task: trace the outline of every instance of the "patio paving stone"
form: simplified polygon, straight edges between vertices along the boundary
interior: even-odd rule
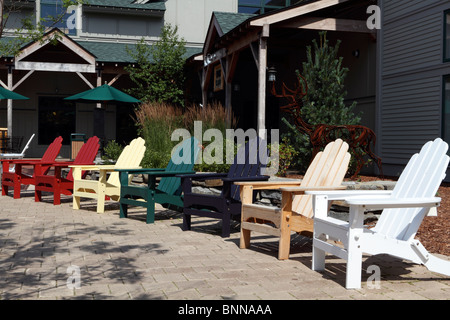
[[[145,224],[144,213],[141,208],[130,208],[130,218],[120,220],[117,202],[109,202],[103,215],[95,212],[95,202],[82,201],[81,210],[73,210],[70,198],[63,199],[61,206],[53,206],[50,202],[50,197],[43,196],[44,202],[35,203],[33,190],[27,190],[18,201],[9,196],[0,196],[0,300],[60,300],[64,299],[101,300],[128,300],[132,299],[173,300],[324,300],[332,299],[347,300],[379,300],[429,299],[446,300],[450,299],[450,279],[430,272],[424,267],[392,258],[364,257],[364,269],[373,264],[379,265],[382,273],[379,289],[369,288],[367,281],[370,275],[363,272],[362,290],[345,290],[345,266],[343,260],[328,256],[325,272],[311,271],[311,240],[293,234],[290,259],[282,262],[277,259],[278,240],[266,236],[256,237],[250,249],[243,250],[239,249],[239,224],[234,225],[230,238],[221,238],[220,233],[220,223],[210,218],[193,218],[192,231],[182,231],[182,218],[180,213],[169,211],[158,205],[155,224]],[[70,275],[67,271],[68,266],[79,266],[81,288],[68,288],[66,281]]]

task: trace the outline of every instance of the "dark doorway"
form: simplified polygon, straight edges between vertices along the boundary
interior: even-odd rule
[[[53,142],[56,137],[62,136],[64,145],[70,145],[70,135],[75,132],[76,122],[76,110],[74,102],[63,100],[63,97],[39,97],[38,118],[38,144],[43,145],[47,145]]]

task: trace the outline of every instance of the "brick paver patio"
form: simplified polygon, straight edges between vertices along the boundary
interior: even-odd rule
[[[28,300],[49,299],[173,299],[203,300],[208,299],[261,300],[330,299],[450,299],[450,279],[428,271],[425,267],[390,258],[382,260],[376,257],[367,258],[364,263],[364,269],[371,265],[380,266],[381,280],[379,288],[371,288],[372,282],[366,282],[372,274],[364,274],[362,290],[348,290],[344,289],[345,275],[345,266],[342,260],[331,257],[327,260],[327,271],[320,273],[311,270],[311,240],[300,236],[293,236],[290,261],[277,261],[277,239],[261,235],[248,250],[239,250],[239,231],[237,223],[230,238],[221,238],[218,220],[193,218],[192,231],[182,232],[181,214],[158,207],[155,224],[146,225],[143,208],[130,209],[129,219],[119,219],[117,203],[109,202],[105,214],[96,214],[94,202],[82,202],[82,210],[72,210],[71,197],[63,198],[61,206],[52,206],[50,198],[43,197],[44,202],[34,203],[34,191],[26,191],[21,200],[15,200],[10,196],[0,196],[0,299],[7,300],[24,299]],[[67,284],[68,279],[79,280],[79,288],[75,288],[76,280]]]

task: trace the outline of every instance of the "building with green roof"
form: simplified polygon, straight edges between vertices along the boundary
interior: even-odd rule
[[[64,9],[61,0],[23,0],[19,1],[5,1],[4,12],[8,15],[0,40],[1,44],[10,44],[14,50],[4,45],[0,45],[2,59],[0,63],[0,85],[30,98],[26,101],[0,101],[0,128],[7,128],[9,137],[21,137],[25,140],[34,133],[36,134],[26,156],[35,157],[41,156],[53,136],[61,134],[64,139],[61,157],[69,157],[71,133],[85,134],[88,138],[96,133],[95,119],[99,111],[96,104],[72,103],[62,100],[66,97],[99,85],[106,83],[123,90],[133,85],[123,67],[136,63],[127,52],[127,48],[133,50],[134,45],[143,38],[149,46],[159,40],[161,28],[167,23],[178,26],[178,35],[186,41],[186,59],[201,53],[212,12],[216,11],[237,13],[238,1],[208,0],[206,4],[203,0],[184,1],[180,0],[157,1],[153,0],[89,0],[80,5]],[[104,141],[114,139],[120,143],[128,143],[136,134],[136,128],[131,118],[135,106],[108,104],[103,111],[106,123]],[[60,34],[55,45],[50,43],[49,37],[40,41],[17,44],[17,30],[23,27],[23,18],[29,19],[32,24],[42,20],[45,26],[57,27],[49,33]],[[62,20],[55,24],[48,16],[58,16],[64,14]]]

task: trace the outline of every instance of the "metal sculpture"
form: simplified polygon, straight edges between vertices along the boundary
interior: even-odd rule
[[[290,114],[294,120],[294,123],[297,129],[308,136],[313,148],[313,157],[329,143],[337,138],[341,138],[347,142],[352,155],[356,160],[356,167],[351,179],[355,179],[364,165],[364,155],[368,155],[376,164],[380,172],[380,175],[383,176],[381,158],[376,155],[371,149],[371,145],[375,146],[376,140],[376,135],[370,128],[360,125],[337,125],[319,124],[313,125],[307,122],[302,118],[301,109],[303,104],[301,99],[307,95],[308,88],[306,80],[302,75],[298,74],[298,86],[293,90],[289,89],[283,82],[281,94],[276,94],[275,83],[273,81],[271,92],[275,97],[287,99],[289,103],[287,105],[280,107],[281,111]]]

